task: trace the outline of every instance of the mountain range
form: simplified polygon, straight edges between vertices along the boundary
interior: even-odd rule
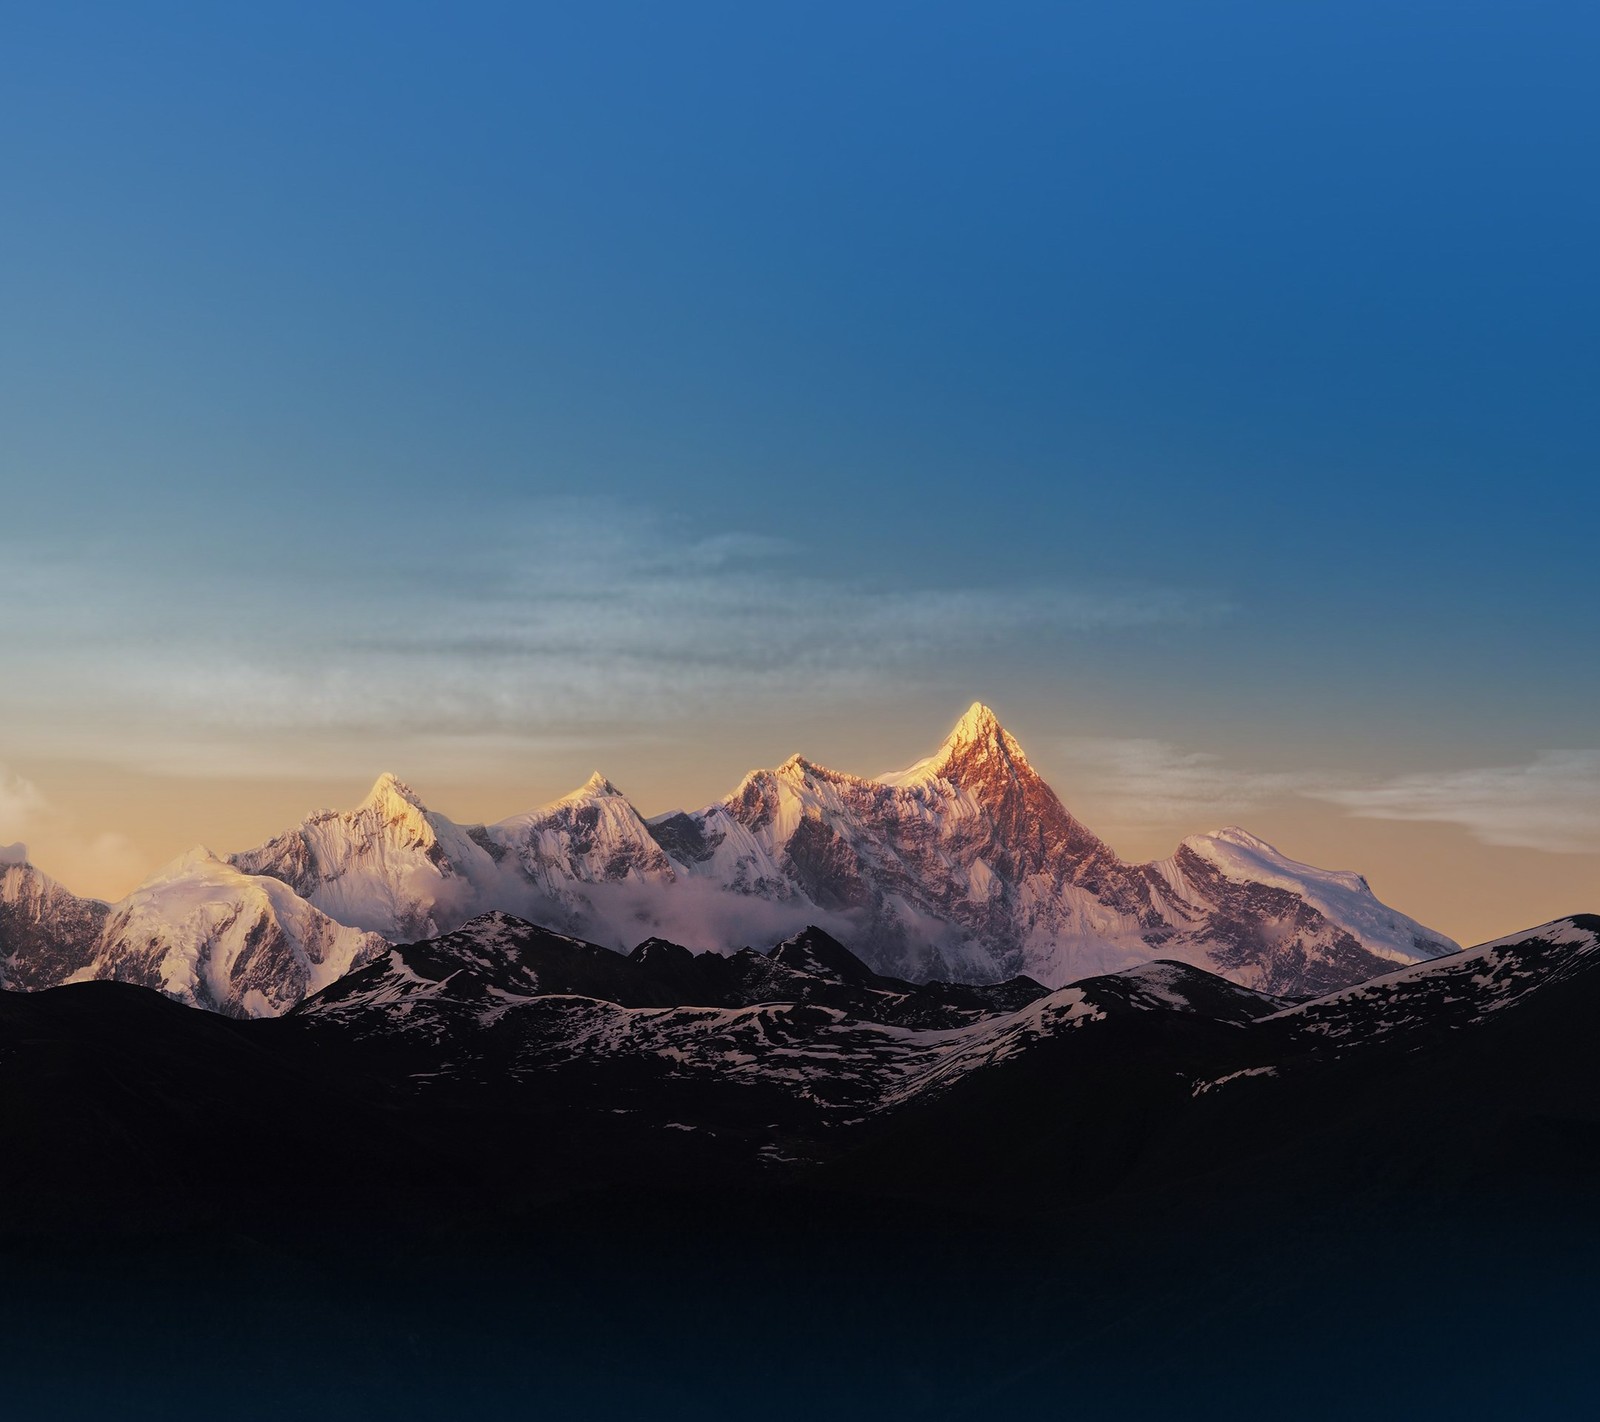
[[[521,1417],[534,1408],[573,1417],[978,1418],[1007,1413],[1253,1417],[1588,1415],[1600,1110],[1589,1041],[1600,998],[1600,917],[1578,915],[1305,998],[1257,989],[1168,957],[1050,987],[1023,974],[985,983],[909,980],[881,971],[815,924],[763,951],[700,951],[654,936],[625,953],[494,910],[421,940],[390,945],[351,925],[328,936],[285,883],[203,856],[127,911],[227,917],[223,956],[306,977],[306,997],[274,1015],[204,1011],[129,981],[91,980],[0,996],[0,1357],[22,1415],[102,1417],[147,1394],[163,1405],[138,1416],[281,1415]],[[14,862],[12,906],[49,908],[50,886]],[[319,950],[305,954],[273,937],[279,914]],[[219,908],[243,879],[255,895],[231,918]]]
[[[851,1197],[1001,1201],[1022,1187],[1041,1209],[1132,1188],[1211,1189],[1214,1171],[1246,1170],[1257,1193],[1270,1170],[1313,1175],[1321,1192],[1352,1168],[1447,1170],[1449,1160],[1493,1169],[1508,1119],[1599,1119],[1585,1071],[1550,1071],[1547,1057],[1583,1051],[1581,1027],[1600,992],[1600,917],[1575,916],[1299,1002],[1254,990],[1185,963],[1161,959],[1052,990],[1024,976],[993,984],[914,983],[879,973],[815,925],[766,952],[700,953],[654,938],[626,955],[495,912],[433,939],[387,948],[275,1019],[236,1021],[183,1007],[133,985],[101,981],[0,996],[0,1058],[8,1085],[0,1128],[10,1145],[0,1182],[14,1224],[47,1215],[151,1224],[147,1212],[235,1211],[259,1195],[276,1221],[329,1203],[305,1187],[308,1168],[372,1210],[413,1210],[452,1229],[534,1202],[613,1189],[763,1191],[811,1182]],[[1588,1128],[1561,1126],[1568,1143],[1589,1150]],[[1511,1151],[1519,1171],[1531,1160],[1526,1144]]]
[[[935,753],[901,772],[868,779],[829,770],[799,756],[747,775],[729,795],[701,810],[645,817],[601,774],[555,803],[488,825],[460,825],[427,807],[409,786],[386,773],[354,811],[321,811],[257,848],[223,857],[199,847],[165,867],[114,906],[75,897],[30,865],[19,845],[0,860],[0,984],[27,989],[105,978],[153,987],[182,1002],[237,1016],[274,1016],[383,955],[387,946],[445,935],[485,912],[509,914],[623,952],[653,936],[723,953],[779,941],[812,924],[848,944],[873,971],[906,981],[996,984],[1024,975],[1047,988],[1161,959],[1187,963],[1264,994],[1305,996],[1344,987],[1398,966],[1455,951],[1457,944],[1378,901],[1362,876],[1301,865],[1238,827],[1189,837],[1161,862],[1129,864],[1070,813],[987,706],[974,704]]]

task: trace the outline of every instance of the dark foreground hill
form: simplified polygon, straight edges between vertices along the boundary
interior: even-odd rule
[[[395,949],[276,1022],[225,1020],[114,982],[0,996],[0,1231],[7,1282],[0,1331],[16,1415],[331,1416],[1079,1416],[1574,1416],[1600,1399],[1585,1341],[1600,1317],[1600,1077],[1590,1043],[1600,1000],[1600,918],[1576,917],[1302,1004],[1267,998],[1182,964],[1159,963],[1050,992],[1025,979],[986,988],[896,982],[813,930],[767,955],[700,956],[655,940],[625,957],[499,915],[442,938]]]

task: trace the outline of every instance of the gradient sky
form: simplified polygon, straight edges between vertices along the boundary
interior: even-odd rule
[[[1074,809],[1130,857],[1168,853],[1178,835],[1237,820],[1308,861],[1364,870],[1384,898],[1465,941],[1600,905],[1600,596],[1594,564],[1600,457],[1599,11],[1587,4],[601,5],[92,4],[0,4],[0,832],[79,890],[113,895],[195,841],[239,849],[395,770],[456,819],[497,818],[563,793],[599,765],[647,812],[707,801],[792,751],[868,774],[924,755],[975,696],[990,702]]]

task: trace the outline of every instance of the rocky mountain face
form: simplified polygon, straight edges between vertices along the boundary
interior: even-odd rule
[[[702,1113],[765,1111],[788,1145],[769,1140],[757,1149],[795,1150],[801,1133],[820,1151],[832,1131],[952,1084],[1054,1035],[1135,1011],[1201,1012],[1235,1024],[1278,1011],[1284,1004],[1181,964],[1156,963],[1054,992],[1025,977],[983,986],[937,982],[917,984],[879,974],[815,925],[767,952],[698,953],[654,939],[626,956],[503,915],[490,913],[435,941],[397,947],[302,1004],[285,1020],[311,1036],[404,1063],[432,1099],[456,1099],[531,1086],[556,1096],[574,1090],[591,1110],[613,1110],[612,1096],[630,1101],[625,1114],[715,1132]]]
[[[95,953],[110,907],[101,901],[80,898],[28,863],[24,845],[0,847],[0,988],[31,991],[59,984],[81,967]]]
[[[718,1025],[804,1007],[799,1020],[819,1024],[849,1019],[914,1030],[956,1029],[1048,997],[1048,989],[1026,977],[980,986],[938,982],[918,984],[878,975],[840,943],[813,925],[764,954],[747,948],[732,954],[693,950],[653,938],[626,955],[492,912],[437,940],[398,946],[300,1005],[296,1020],[359,1025],[361,1033],[381,1031],[436,1044],[462,1029],[471,1036],[517,1018],[521,1008],[537,1000],[559,999],[551,1009],[576,1012],[577,1030],[550,1032],[547,1013],[539,1051],[552,1059],[565,1051],[669,1052],[708,1061],[719,1048]],[[599,1031],[583,1006],[594,1002],[619,1025],[615,1035]],[[761,1074],[766,1053],[759,1049],[744,1065]],[[489,1056],[475,1049],[472,1061],[485,1062]]]
[[[640,1182],[762,1187],[795,1171],[820,1171],[833,1190],[997,1200],[1050,1213],[1052,1200],[1210,1177],[1220,1169],[1311,1171],[1351,1155],[1395,1164],[1451,1122],[1451,1150],[1498,1149],[1482,1123],[1581,1087],[1587,1077],[1545,1079],[1544,1057],[1563,1044],[1578,1053],[1600,988],[1600,917],[1567,919],[1296,1005],[1182,963],[1159,960],[1050,991],[1025,977],[989,986],[901,981],[879,974],[816,926],[766,953],[702,954],[655,939],[626,956],[501,914],[487,914],[443,937],[381,950],[274,1021],[222,1023],[212,1014],[171,1014],[156,995],[96,982],[0,998],[0,1044],[8,1070],[48,1093],[65,1090],[52,1040],[80,1030],[145,1062],[116,1079],[181,1138],[191,1119],[216,1120],[250,1143],[231,1148],[254,1161],[280,1136],[336,1120],[345,1155],[403,1125],[418,1143],[383,1151],[385,1200],[412,1186],[493,1200]],[[1386,1151],[1346,1151],[1340,1131],[1387,1140]],[[450,1184],[412,1178],[437,1156]],[[1279,1159],[1280,1136],[1300,1131],[1305,1140]],[[236,1168],[235,1155],[206,1160],[205,1171]],[[376,1166],[355,1162],[346,1189]],[[133,1023],[121,1049],[117,1014]],[[215,1091],[237,1098],[201,1109]],[[141,1096],[140,1072],[160,1074]],[[94,1192],[100,1174],[70,1187]],[[310,1089],[318,1108],[294,1104]]]
[[[1457,946],[1378,901],[1360,876],[1299,865],[1241,829],[1191,837],[1159,864],[1128,864],[1069,812],[987,707],[973,705],[936,753],[901,773],[869,779],[832,771],[799,757],[748,775],[730,795],[704,809],[647,819],[602,775],[548,806],[487,826],[458,826],[389,774],[353,812],[322,811],[264,845],[217,862],[209,854],[163,872],[110,915],[118,929],[55,975],[34,973],[32,987],[84,972],[157,984],[187,1000],[247,1013],[278,1013],[373,951],[368,934],[396,944],[446,934],[483,912],[505,912],[623,952],[651,936],[726,953],[785,938],[814,923],[848,944],[875,972],[910,981],[997,983],[1023,974],[1049,987],[1163,958],[1188,962],[1270,995],[1326,992]],[[260,929],[273,950],[198,946],[192,915],[182,928],[161,919],[169,903],[186,915],[195,896]],[[192,875],[192,895],[175,885]]]
[[[830,771],[795,756],[775,770],[754,772],[730,797],[698,814],[678,814],[651,825],[686,875],[731,892],[815,912],[877,968],[909,977],[984,981],[1019,972],[1056,986],[1089,972],[1114,971],[1158,956],[1188,960],[1268,992],[1307,993],[1355,981],[1393,964],[1453,950],[1454,943],[1379,903],[1356,875],[1330,875],[1294,862],[1238,829],[1190,839],[1169,862],[1129,865],[1069,812],[987,707],[974,705],[935,755],[898,774],[869,780]]]
[[[1306,1040],[1319,1060],[1413,1047],[1424,1039],[1484,1025],[1521,1003],[1559,997],[1565,984],[1588,981],[1600,968],[1600,915],[1576,915],[1486,943],[1442,959],[1393,972],[1286,1009],[1276,1016],[1280,1026]]]
[[[1026,977],[991,986],[901,981],[879,974],[814,925],[764,954],[717,955],[654,941],[625,956],[495,913],[431,942],[397,947],[302,1003],[278,1025],[283,1043],[315,1044],[439,1107],[477,1112],[520,1101],[563,1114],[569,1128],[652,1152],[663,1133],[690,1136],[672,1147],[713,1170],[819,1167],[850,1188],[944,1191],[1005,1175],[1044,1195],[1116,1189],[1120,1178],[1160,1178],[1174,1165],[1206,1172],[1276,1148],[1262,1122],[1313,1135],[1348,1110],[1353,1134],[1380,1133],[1400,1159],[1408,1132],[1430,1139],[1455,1131],[1450,1150],[1483,1149],[1478,1112],[1528,1109],[1534,1042],[1553,1034],[1581,1054],[1581,1027],[1600,992],[1600,916],[1568,918],[1298,1003],[1252,990],[1188,964],[1161,959],[1050,991]],[[1439,1125],[1454,1112],[1474,1123],[1470,1132]],[[1312,1152],[1345,1148],[1312,1140]]]

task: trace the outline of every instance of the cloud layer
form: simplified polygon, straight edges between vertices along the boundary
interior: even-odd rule
[[[476,773],[529,750],[570,750],[576,742],[756,716],[789,697],[838,706],[905,690],[943,668],[1053,655],[1080,640],[1215,623],[1232,611],[1219,596],[1147,586],[968,586],[946,575],[910,589],[825,565],[821,539],[733,533],[693,537],[680,522],[594,500],[508,511],[469,545],[423,527],[371,537],[346,528],[341,546],[284,546],[243,528],[231,542],[8,544],[0,532],[0,710],[12,759],[50,754],[181,775],[341,774],[382,754],[439,772]],[[1600,853],[1600,750],[1547,750],[1520,764],[1377,776],[1335,769],[1266,772],[1158,739],[1072,739],[1056,747],[1068,803],[1092,802],[1102,830],[1196,828],[1231,820],[1272,799],[1307,796],[1359,817],[1456,824],[1485,844],[1564,853]],[[118,862],[127,847],[72,834],[27,781],[0,775],[0,839],[55,838],[65,859]]]
[[[43,797],[32,783],[7,771],[0,766],[0,843],[24,839],[44,809]]]
[[[1321,790],[1318,795],[1360,817],[1406,821],[1431,821],[1460,825],[1484,844],[1561,853],[1600,853],[1600,750],[1554,750],[1540,753],[1528,764],[1401,775],[1377,784]]]
[[[1218,598],[1170,588],[968,587],[934,579],[924,588],[887,587],[817,568],[815,550],[792,540],[742,535],[691,538],[676,523],[599,504],[575,502],[499,520],[472,546],[393,536],[320,555],[258,547],[245,536],[232,548],[156,549],[140,560],[128,549],[12,550],[0,563],[0,604],[16,610],[3,633],[7,664],[24,672],[0,687],[0,705],[18,734],[55,753],[124,759],[143,768],[202,773],[277,772],[341,738],[404,735],[449,744],[467,756],[474,744],[570,736],[579,728],[667,724],[681,718],[751,713],[781,697],[842,700],[882,692],[952,660],[1088,635],[1212,621],[1228,611]]]
[[[0,766],[0,864],[32,862],[71,887],[87,883],[108,883],[130,888],[148,866],[124,835],[102,831],[83,831],[71,817],[52,805],[32,783]]]
[[[1077,737],[1057,742],[1056,755],[1070,767],[1060,789],[1069,804],[1078,792],[1099,802],[1113,819],[1107,831],[1120,827],[1150,829],[1184,825],[1211,825],[1278,796],[1309,793],[1337,783],[1337,777],[1322,773],[1264,772],[1230,765],[1220,756],[1158,740]]]
[[[1095,800],[1108,816],[1107,830],[1211,827],[1273,799],[1299,796],[1333,804],[1355,817],[1457,825],[1485,845],[1575,854],[1600,853],[1600,750],[1554,750],[1539,753],[1526,764],[1410,773],[1381,777],[1340,770],[1265,772],[1228,764],[1222,757],[1157,740],[1076,738],[1058,743],[1057,754],[1072,768],[1062,788],[1070,804],[1076,790]]]

